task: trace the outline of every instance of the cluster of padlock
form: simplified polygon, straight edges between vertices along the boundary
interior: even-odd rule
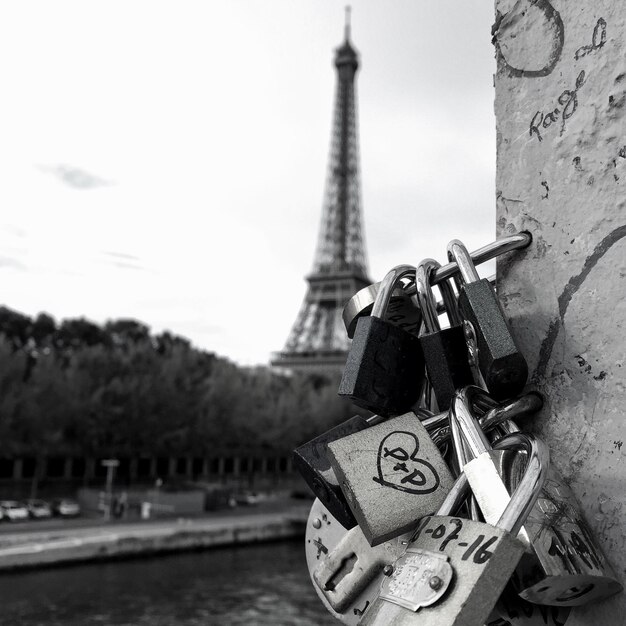
[[[356,416],[296,449],[293,461],[317,497],[311,509],[306,532],[306,556],[314,587],[329,612],[345,624],[445,626],[564,625],[572,607],[609,597],[623,589],[585,521],[573,494],[550,463],[548,446],[532,434],[521,432],[515,422],[537,412],[544,402],[538,392],[524,392],[529,371],[500,306],[492,280],[479,278],[475,265],[530,244],[530,234],[519,233],[497,241],[470,254],[459,240],[450,241],[446,266],[427,258],[416,267],[404,265],[393,268],[382,281],[358,292],[344,308],[344,322],[352,343],[338,393],[376,414],[368,419]],[[439,325],[442,313],[448,318],[448,328]],[[442,298],[439,303],[432,290],[436,284]]]

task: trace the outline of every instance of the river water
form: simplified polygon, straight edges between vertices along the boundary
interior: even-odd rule
[[[306,566],[302,540],[215,549],[202,552],[182,553],[147,559],[79,565],[68,567],[0,575],[0,623],[4,626],[187,626],[216,625],[329,626],[338,624],[326,611],[314,591]]]

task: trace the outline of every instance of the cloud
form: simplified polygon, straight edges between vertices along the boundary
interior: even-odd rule
[[[14,258],[9,257],[5,256],[0,256],[0,268],[7,268],[16,269],[24,272],[27,268],[22,262]]]
[[[124,269],[142,270],[146,269],[141,266],[126,262],[118,261],[120,262],[113,262],[112,264],[117,267]]]
[[[79,168],[62,164],[58,164],[53,166],[38,166],[41,171],[52,174],[59,180],[68,186],[77,189],[84,190],[111,185],[112,183],[86,171]]]
[[[16,237],[21,239],[27,237],[27,232],[24,228],[11,224],[5,224],[2,226],[2,230]]]
[[[109,251],[101,251],[106,255],[116,257],[122,259],[130,260],[134,261],[138,261],[140,260],[138,256],[133,255],[125,253]]]

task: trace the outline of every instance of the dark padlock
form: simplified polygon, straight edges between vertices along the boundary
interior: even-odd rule
[[[450,260],[455,260],[460,270],[459,291],[459,308],[464,319],[472,325],[476,336],[478,352],[479,367],[488,390],[498,400],[519,394],[525,386],[528,376],[527,363],[515,342],[493,287],[488,280],[480,278],[465,246],[458,240],[452,240],[448,245],[448,256]]]
[[[328,459],[327,448],[329,443],[374,425],[382,420],[378,415],[367,419],[356,415],[295,449],[293,453],[293,463],[315,495],[341,525],[347,529],[353,528],[357,523],[347,503]]]
[[[437,312],[436,302],[430,285],[433,271],[442,266],[434,259],[425,259],[418,266],[416,272],[417,297],[422,312],[424,331],[420,337],[427,373],[435,394],[439,411],[448,410],[453,396],[456,390],[474,382],[468,359],[468,353],[462,323],[457,311],[456,298],[449,283],[443,280],[439,285],[450,327],[441,329]]]
[[[402,414],[410,410],[420,397],[425,375],[424,360],[419,338],[384,319],[388,303],[393,291],[400,279],[415,272],[415,268],[408,265],[401,265],[394,268],[384,277],[370,316],[359,317],[339,388],[339,395],[348,397],[357,405],[385,417]]]

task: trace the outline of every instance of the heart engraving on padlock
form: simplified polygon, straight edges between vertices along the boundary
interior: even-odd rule
[[[406,431],[394,431],[388,435],[381,441],[378,452],[377,467],[378,476],[372,478],[376,482],[387,487],[414,494],[426,494],[434,492],[440,485],[439,475],[432,464],[418,457],[420,446],[419,438],[413,433]]]

